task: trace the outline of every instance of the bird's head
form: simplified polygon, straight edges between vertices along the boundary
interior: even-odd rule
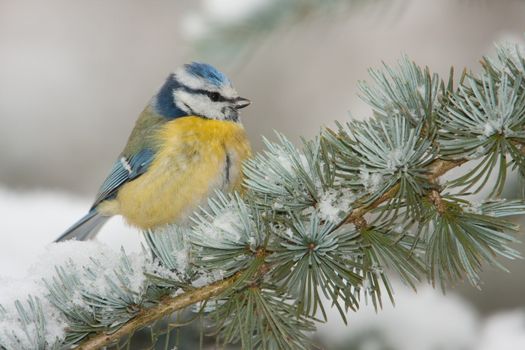
[[[221,72],[209,64],[194,62],[182,67],[169,76],[163,86],[153,100],[153,106],[160,115],[170,119],[190,115],[200,116],[208,119],[227,120],[236,122],[240,119],[238,110],[249,105],[250,100],[240,97],[233,87],[229,79]]]

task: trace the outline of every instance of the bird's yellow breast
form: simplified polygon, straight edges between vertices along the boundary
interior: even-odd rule
[[[147,172],[138,178],[122,186],[114,200],[101,203],[99,210],[103,213],[122,215],[129,224],[145,230],[171,223],[180,223],[200,205],[216,189],[227,191],[239,189],[242,181],[241,163],[250,156],[251,150],[244,128],[240,124],[228,121],[211,120],[192,116],[172,120],[160,129],[155,138],[158,142],[158,151]]]

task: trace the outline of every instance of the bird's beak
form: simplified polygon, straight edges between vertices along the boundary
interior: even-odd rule
[[[234,102],[235,102],[235,109],[241,109],[246,107],[251,104],[251,101],[245,98],[239,97],[237,98],[236,98]]]

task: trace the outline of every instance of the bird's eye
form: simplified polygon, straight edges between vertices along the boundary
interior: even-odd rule
[[[219,101],[221,97],[219,93],[217,92],[212,92],[208,94],[210,95],[209,96],[211,100],[215,102]]]

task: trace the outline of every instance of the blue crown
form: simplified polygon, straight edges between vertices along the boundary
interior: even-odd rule
[[[191,64],[187,64],[184,66],[187,72],[199,78],[201,78],[218,87],[225,85],[230,85],[229,79],[221,72],[209,64],[197,62],[192,62]]]

